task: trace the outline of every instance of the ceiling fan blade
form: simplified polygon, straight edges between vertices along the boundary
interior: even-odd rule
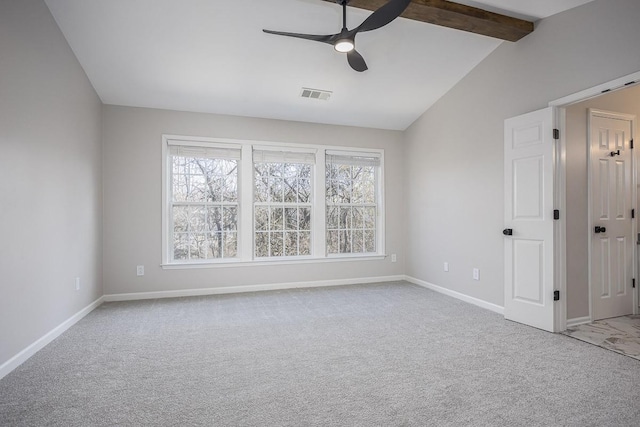
[[[356,29],[358,32],[365,31],[369,31],[377,29],[388,24],[402,14],[411,2],[411,0],[390,0],[390,1],[375,11]]]
[[[347,57],[349,65],[356,71],[361,72],[366,71],[368,68],[364,59],[355,49],[347,52]]]
[[[339,34],[329,35],[317,35],[305,34],[282,32],[263,29],[263,32],[270,34],[272,34],[284,36],[297,38],[321,42],[325,43],[332,44],[337,40]]]

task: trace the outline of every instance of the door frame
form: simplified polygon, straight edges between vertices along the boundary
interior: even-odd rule
[[[567,310],[566,243],[566,149],[567,144],[566,137],[566,108],[571,105],[597,97],[606,93],[612,92],[640,84],[640,71],[639,71],[549,102],[548,106],[554,107],[556,124],[561,133],[556,149],[554,182],[556,207],[561,211],[560,219],[556,223],[554,234],[554,245],[555,289],[560,291],[561,299],[555,304],[554,315],[554,323],[556,332],[565,331],[567,327],[590,322],[592,317],[591,284],[589,282],[589,316],[573,320],[568,325]],[[639,284],[634,291],[634,314],[638,314],[638,306],[639,298],[638,294]],[[634,183],[636,178],[636,171],[633,169],[634,177]],[[589,270],[591,260],[589,258]]]

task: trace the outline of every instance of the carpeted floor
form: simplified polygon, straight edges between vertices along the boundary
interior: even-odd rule
[[[638,426],[640,422],[640,365],[638,361],[559,334],[551,334],[504,320],[502,316],[413,285],[402,282],[394,283],[104,304],[0,381],[0,426],[111,426],[116,425],[303,426]]]

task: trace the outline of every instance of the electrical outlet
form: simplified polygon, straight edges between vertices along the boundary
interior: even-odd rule
[[[81,278],[77,277],[75,279],[75,290],[78,291],[80,290],[80,279]]]
[[[444,267],[443,267],[445,272],[449,272],[449,264],[448,262],[444,262]]]
[[[480,279],[480,270],[478,268],[474,268],[473,271],[473,279],[479,281]]]
[[[391,257],[391,261],[392,263],[396,263],[397,261],[397,256],[396,254],[392,254]]]
[[[138,265],[137,268],[137,276],[144,276],[144,266],[142,265]]]

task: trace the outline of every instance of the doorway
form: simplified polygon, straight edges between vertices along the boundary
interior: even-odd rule
[[[590,214],[591,209],[590,180],[589,110],[622,111],[628,115],[640,117],[640,71],[615,80],[551,102],[547,108],[505,120],[505,230],[505,282],[505,318],[553,332],[561,332],[572,326],[590,322],[594,319],[593,298],[591,275],[591,244],[595,227]],[[639,275],[637,268],[636,226],[637,196],[637,174],[633,153],[631,169],[625,173],[626,167],[616,169],[621,176],[606,174],[613,183],[624,181],[632,196],[619,208],[627,211],[619,220],[631,222],[631,236],[626,228],[620,242],[617,229],[611,229],[608,241],[613,247],[602,259],[624,254],[625,261],[614,265],[619,270],[622,265],[623,272],[616,272],[623,280],[606,284],[608,294],[623,294],[623,285],[628,287],[625,297],[632,299],[632,314],[638,314],[638,289],[633,288]],[[608,155],[613,158],[618,156],[617,148],[609,150]],[[630,125],[632,138],[636,131],[634,122]],[[612,263],[608,263],[603,270],[610,271]],[[610,316],[600,313],[596,308],[596,316]]]
[[[640,116],[640,86],[635,85],[563,107],[564,117],[564,142],[566,149],[565,171],[566,217],[566,310],[567,327],[597,320],[636,313],[638,304],[635,296],[634,279],[638,278],[637,268],[636,219],[632,218],[638,210],[636,199],[638,181],[634,169],[635,159],[630,148],[631,140],[636,130],[633,118]],[[612,114],[613,110],[625,114]],[[618,196],[618,191],[625,193]],[[606,189],[599,188],[606,185]]]

